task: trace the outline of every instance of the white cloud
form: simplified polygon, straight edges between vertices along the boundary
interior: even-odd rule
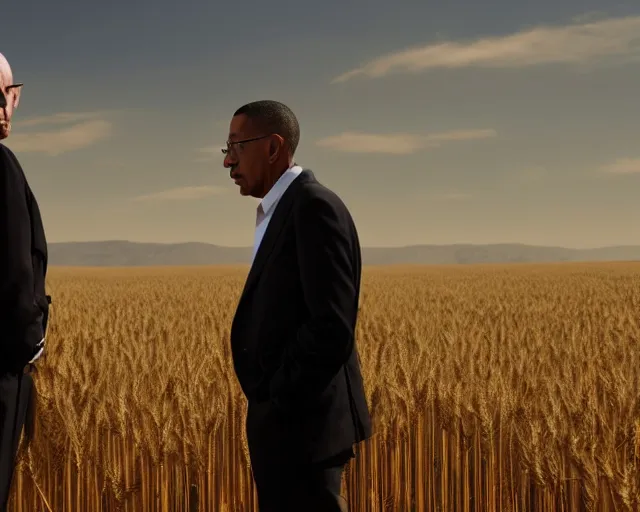
[[[607,173],[616,174],[631,174],[640,173],[640,158],[620,158],[609,164],[602,167],[602,170]]]
[[[439,68],[452,69],[470,67],[499,68],[519,68],[549,64],[585,64],[609,57],[638,57],[640,53],[640,16],[588,21],[561,26],[541,26],[500,37],[488,37],[466,42],[442,42],[411,48],[381,56],[335,78],[332,83],[344,82],[358,76],[373,78],[381,77],[393,72],[417,73]]]
[[[45,125],[58,124],[73,123],[90,119],[94,119],[102,116],[103,112],[80,112],[76,113],[72,112],[63,112],[45,116],[32,118],[21,121],[14,121],[13,123],[14,127],[29,127]]]
[[[185,186],[139,196],[132,199],[135,201],[171,201],[194,200],[227,193],[228,189],[222,187],[208,186]]]
[[[110,122],[103,120],[89,120],[91,121],[80,122],[70,127],[54,131],[42,131],[30,133],[12,133],[7,139],[7,145],[17,152],[39,152],[48,154],[53,156],[87,147],[110,136],[112,127]],[[43,124],[40,120],[39,124]]]
[[[481,129],[477,130],[462,130],[437,133],[428,135],[425,137],[427,141],[436,145],[440,145],[440,143],[445,142],[458,141],[483,139],[495,137],[497,134],[495,130],[491,129]]]
[[[201,156],[196,158],[192,161],[201,163],[202,162],[208,163],[215,162],[222,162],[224,156],[220,151],[227,146],[221,145],[219,146],[205,147],[198,149],[199,153],[207,156]]]
[[[356,132],[346,132],[321,139],[316,142],[318,146],[338,151],[354,153],[370,153],[404,155],[413,153],[424,149],[438,147],[447,142],[483,139],[497,136],[495,130],[487,129],[480,130],[464,130],[421,135],[406,133],[375,134]]]

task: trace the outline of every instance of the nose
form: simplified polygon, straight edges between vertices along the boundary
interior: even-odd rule
[[[235,165],[236,165],[237,161],[232,157],[228,154],[226,154],[224,159],[223,164],[225,168],[229,168]]]

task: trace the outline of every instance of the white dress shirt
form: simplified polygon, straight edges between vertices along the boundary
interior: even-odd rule
[[[252,258],[252,263],[258,250],[271,218],[281,197],[290,185],[299,175],[303,169],[299,166],[295,165],[285,171],[274,185],[264,197],[257,208],[255,237],[254,238],[254,248]]]

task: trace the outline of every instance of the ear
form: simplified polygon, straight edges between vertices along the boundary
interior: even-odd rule
[[[284,139],[280,136],[276,134],[270,139],[269,146],[269,163],[275,163],[280,157],[283,150],[284,152]]]

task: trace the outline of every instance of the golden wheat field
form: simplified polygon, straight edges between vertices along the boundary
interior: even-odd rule
[[[352,511],[636,511],[640,509],[640,263],[364,268],[357,341],[376,433],[360,450],[344,476],[344,492]],[[38,390],[37,432],[29,450],[22,450],[10,506],[12,512],[174,511],[257,511],[244,435],[245,402],[233,374],[228,333],[247,268],[204,268],[90,269],[52,268],[47,283],[54,300],[47,353],[35,377]]]

